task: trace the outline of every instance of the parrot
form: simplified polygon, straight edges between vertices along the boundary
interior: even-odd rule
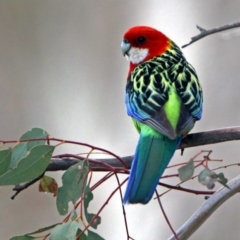
[[[127,80],[125,94],[125,102],[127,114],[131,117],[133,124],[140,135],[133,159],[129,177],[123,200],[123,204],[146,204],[151,200],[155,190],[164,171],[167,167],[181,141],[194,126],[196,121],[200,120],[202,116],[203,94],[196,72],[192,65],[188,63],[180,48],[169,38],[161,32],[151,27],[145,26],[134,26],[127,30],[124,35],[121,44],[121,49],[123,54],[129,62],[129,70],[127,76]]]

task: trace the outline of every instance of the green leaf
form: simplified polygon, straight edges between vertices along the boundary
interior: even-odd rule
[[[88,231],[88,240],[104,240],[104,238],[103,238],[96,233],[89,230]]]
[[[31,236],[23,235],[24,236],[19,236],[13,237],[9,240],[28,240],[35,239],[35,238]]]
[[[213,171],[209,170],[211,169],[206,168],[205,169],[201,171],[198,177],[198,181],[209,189],[213,189],[215,187],[215,183],[217,180],[217,174]]]
[[[50,161],[52,154],[54,150],[54,146],[46,145],[40,145],[32,148],[28,155],[24,158],[19,161],[16,167],[7,171],[7,172],[0,176],[0,185],[15,185],[32,180],[41,175],[46,169]]]
[[[40,179],[39,186],[39,192],[44,192],[53,193],[54,196],[58,195],[57,194],[58,185],[56,181],[51,177],[44,175],[46,176],[44,176]]]
[[[80,238],[79,240],[88,240],[88,238],[86,234],[84,233],[83,233]],[[82,232],[82,230],[80,229],[78,229],[76,235],[77,236],[79,236]]]
[[[28,131],[21,136],[20,139],[21,140],[33,139],[42,138],[46,138],[48,137],[48,133],[42,129],[38,128],[33,128],[29,131]],[[36,141],[31,141],[27,142],[27,150],[29,150],[35,146],[40,145],[44,145],[46,141],[47,140],[34,140]]]
[[[96,216],[96,214],[91,213],[87,213],[89,214],[86,214],[86,218],[89,223],[92,219],[93,218],[95,218],[91,225],[91,227],[94,227],[92,228],[97,229],[98,225],[101,224],[101,217],[100,216]]]
[[[231,188],[227,185],[228,179],[226,178],[225,177],[223,173],[220,173],[216,176],[218,177],[217,180],[218,182],[229,189]]]
[[[86,211],[89,206],[90,201],[94,200],[93,199],[93,194],[89,186],[88,184],[85,188],[84,195],[84,208]]]
[[[180,167],[178,170],[179,177],[181,181],[185,181],[191,179],[192,175],[193,177],[194,171],[194,166],[193,159],[190,159],[188,163],[184,166]]]
[[[88,185],[85,187],[84,196],[84,211],[86,219],[88,222],[89,224],[90,222],[93,218],[95,218],[95,219],[91,225],[94,229],[97,229],[97,227],[101,222],[101,217],[95,215],[97,214],[89,213],[88,210],[89,204],[93,199],[93,194],[91,190]],[[95,217],[96,216],[96,218]]]
[[[26,157],[27,153],[28,153],[27,150],[27,144],[26,142],[22,142],[15,146],[12,150],[12,155],[11,162],[9,167],[10,169],[16,167],[18,163],[22,158]]]
[[[79,224],[77,222],[73,221],[74,222],[69,222],[61,224],[54,228],[50,235],[50,240],[74,240],[76,239],[76,235],[77,231],[79,228]]]
[[[43,228],[37,229],[39,230],[26,234],[29,235],[36,234],[44,232],[49,230],[55,227],[60,224],[62,223],[57,223]]]
[[[58,189],[57,196],[57,208],[60,215],[64,215],[68,213],[68,203],[71,201],[74,205],[76,202],[80,197],[84,190],[87,180],[87,174],[89,170],[89,168],[87,160],[84,160],[72,166],[66,170],[62,177],[63,186]]]
[[[12,152],[11,149],[6,149],[8,150],[4,150],[0,151],[0,176],[6,172],[7,171],[10,164]]]
[[[210,171],[208,168],[204,168],[199,174],[198,177],[198,181],[204,185],[207,185],[205,183],[206,179],[209,175]]]

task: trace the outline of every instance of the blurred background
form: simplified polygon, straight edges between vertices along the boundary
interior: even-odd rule
[[[240,2],[236,0],[229,1],[219,0],[199,1],[195,0],[175,1],[151,0],[147,1],[85,0],[43,0],[39,1],[25,0],[0,0],[0,82],[1,86],[0,103],[0,139],[8,140],[17,139],[26,131],[34,127],[41,127],[55,137],[89,143],[109,150],[121,156],[133,154],[137,142],[138,136],[125,112],[124,94],[128,64],[122,55],[120,48],[123,33],[130,27],[136,25],[148,25],[159,29],[181,46],[189,42],[191,37],[198,34],[196,24],[208,29],[239,21]],[[204,111],[202,120],[195,125],[194,132],[239,125],[240,120],[239,99],[240,82],[239,77],[240,29],[234,29],[229,31],[209,36],[184,49],[184,54],[196,69],[204,91]],[[18,195],[14,201],[9,198],[13,195],[12,186],[0,188],[1,201],[0,206],[0,238],[5,239],[33,231],[63,220],[58,216],[54,198],[49,194],[38,194],[38,183]],[[166,239],[170,236],[171,232],[158,206],[157,201],[153,200],[147,206],[126,206],[129,229],[131,237],[137,240],[149,239],[153,240]],[[239,195],[236,195],[215,212],[190,239],[239,239],[240,229]],[[162,198],[164,208],[174,229],[178,229],[204,201],[204,196],[198,196],[172,190]],[[96,231],[107,240],[126,240],[126,236],[119,193],[116,193],[102,213],[102,222]],[[212,158],[225,160],[222,165],[239,162],[239,141],[186,149],[182,158],[178,150],[171,164],[187,161],[200,150],[213,150]],[[115,179],[111,179],[94,192],[94,200],[90,205],[91,212],[96,212],[117,185]],[[226,177],[230,179],[239,174],[239,167],[232,167],[224,170]],[[79,147],[65,146],[57,151],[76,153],[80,152]],[[195,181],[190,181],[185,187],[197,189],[204,189]],[[175,185],[179,180],[167,178],[164,182]],[[48,174],[60,180],[61,172]],[[101,174],[96,172],[94,179],[100,178]],[[215,167],[221,165],[217,163],[210,166]],[[164,174],[169,174],[171,171],[167,170]],[[167,190],[161,187],[160,191]],[[176,168],[172,172],[176,173]]]

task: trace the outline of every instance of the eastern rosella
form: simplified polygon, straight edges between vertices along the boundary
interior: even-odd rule
[[[129,29],[124,35],[121,47],[124,56],[126,56],[130,62],[130,66],[127,79],[125,98],[125,102],[128,115],[132,117],[133,123],[140,135],[133,161],[123,203],[140,203],[145,204],[150,201],[156,188],[160,178],[170,161],[181,140],[193,127],[196,121],[201,119],[202,111],[202,92],[195,69],[187,62],[179,47],[171,40],[161,32],[150,27],[142,26],[137,26]]]

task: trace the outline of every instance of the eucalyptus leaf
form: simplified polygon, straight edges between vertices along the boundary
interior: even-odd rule
[[[54,178],[44,175],[40,180],[39,185],[39,192],[52,193],[53,193],[53,196],[56,196],[57,194],[58,185]]]
[[[209,175],[211,171],[207,168],[205,168],[199,173],[198,177],[198,181],[204,185],[208,184],[206,182],[206,180]]]
[[[16,167],[18,163],[22,158],[26,157],[27,153],[28,153],[27,148],[27,142],[22,142],[18,144],[12,149],[12,155],[11,162],[9,167],[10,169]]]
[[[63,186],[62,186],[58,188],[57,197],[57,208],[60,215],[64,215],[68,213],[68,202],[72,202],[74,205],[79,198],[80,198],[81,194],[83,194],[87,180],[87,174],[89,170],[89,168],[87,160],[78,163],[72,166],[66,170],[62,177],[62,180]]]
[[[60,224],[62,223],[57,223],[43,228],[41,228],[33,232],[26,234],[29,235],[36,234],[44,232],[49,230],[55,227]]]
[[[101,222],[101,218],[100,216],[96,216],[96,214],[90,213],[88,211],[89,204],[93,199],[93,194],[89,186],[88,185],[85,187],[84,196],[84,211],[86,219],[88,222],[89,224],[93,218],[95,218],[93,222],[91,223],[91,227],[94,227],[92,228],[97,229],[98,226]]]
[[[5,173],[8,169],[11,161],[12,152],[11,149],[8,149],[0,151],[0,176]]]
[[[31,236],[23,235],[24,236],[19,236],[13,237],[9,240],[28,240],[35,239],[35,238]]]
[[[47,138],[48,134],[46,131],[40,128],[32,128],[32,129],[23,134],[20,138],[20,140],[34,139],[43,138]],[[35,146],[40,145],[44,145],[46,142],[46,140],[33,140],[35,141],[31,141],[27,142],[27,150],[29,150]]]
[[[27,156],[19,161],[16,167],[12,169],[10,169],[2,175],[0,177],[0,185],[15,185],[32,180],[41,175],[46,169],[50,161],[52,154],[54,150],[54,146],[46,145],[39,145],[34,147],[33,147]]]
[[[89,230],[88,231],[88,240],[104,240],[104,238],[103,238],[96,233]]]
[[[193,159],[190,159],[188,163],[185,165],[179,168],[178,171],[179,177],[181,181],[186,181],[190,179],[191,179],[192,175],[193,177],[194,171],[194,166]]]
[[[76,240],[76,235],[77,231],[79,228],[79,224],[77,222],[73,221],[70,222],[64,223],[55,227],[51,233],[49,239],[52,240]]]
[[[216,176],[218,177],[217,180],[218,182],[229,189],[231,188],[226,184],[228,183],[228,179],[226,178],[225,177],[223,173],[220,173]]]
[[[84,233],[83,233],[80,238],[79,240],[88,240],[88,238],[86,234]],[[79,236],[82,232],[82,230],[80,229],[78,229],[76,235],[77,236]]]

